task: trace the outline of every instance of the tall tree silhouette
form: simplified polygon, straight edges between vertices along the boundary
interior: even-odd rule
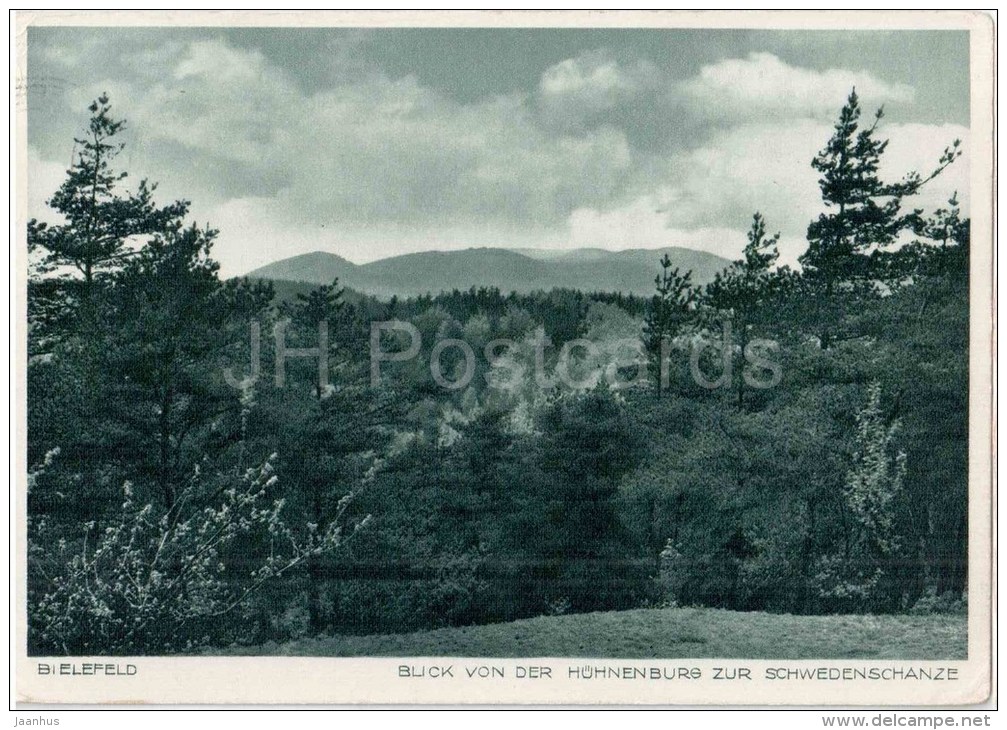
[[[756,212],[747,236],[748,242],[743,251],[743,256],[717,275],[705,289],[703,295],[706,304],[714,310],[720,319],[717,324],[724,325],[725,320],[732,323],[732,338],[737,336],[739,344],[737,357],[741,362],[731,369],[734,374],[738,408],[744,407],[745,383],[743,368],[745,351],[750,342],[752,328],[765,323],[772,315],[770,307],[783,291],[792,276],[789,268],[773,269],[779,257],[778,244],[780,234],[767,236],[765,220],[761,214]]]
[[[883,117],[883,109],[878,109],[870,126],[862,126],[860,101],[854,88],[841,111],[831,139],[812,161],[812,167],[821,174],[819,185],[826,211],[809,225],[807,234],[809,247],[800,260],[804,270],[804,307],[811,315],[822,349],[828,349],[835,340],[844,337],[843,316],[857,300],[873,293],[884,276],[884,268],[879,265],[885,249],[893,244],[901,232],[919,225],[920,210],[902,211],[905,199],[917,194],[923,185],[936,177],[961,154],[959,139],[943,151],[935,170],[925,177],[911,171],[900,182],[890,183],[881,180],[879,169],[889,141],[878,138],[878,126]]]
[[[691,280],[691,270],[682,274],[677,267],[673,267],[669,257],[666,253],[660,261],[662,271],[655,279],[656,291],[645,314],[644,327],[644,342],[652,372],[656,379],[658,396],[662,394],[665,385],[666,361],[672,340],[679,334],[690,319],[695,298]]]
[[[75,303],[73,310],[81,324],[91,321],[95,311],[95,282],[105,274],[119,267],[135,250],[130,247],[130,239],[167,232],[187,214],[188,201],[177,201],[159,208],[152,198],[156,185],[142,179],[136,191],[121,196],[116,189],[127,176],[127,172],[116,172],[112,166],[115,158],[124,148],[121,138],[127,122],[113,118],[108,95],[103,94],[88,107],[91,116],[85,134],[75,139],[76,155],[63,183],[46,203],[63,218],[63,223],[51,225],[33,218],[29,221],[27,235],[29,252],[33,254],[33,292],[38,294],[36,311],[45,311],[44,300],[54,298]]]

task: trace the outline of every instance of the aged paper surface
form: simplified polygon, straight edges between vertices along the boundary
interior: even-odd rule
[[[993,482],[993,25],[985,14],[956,12],[37,12],[17,12],[18,346],[16,365],[17,701],[27,704],[371,704],[958,705],[984,702],[991,693]],[[534,378],[499,396],[492,339],[510,338],[557,377],[542,396]],[[223,281],[248,275],[275,287],[260,309],[225,298]],[[836,121],[854,86],[864,112],[843,150]],[[639,379],[598,353],[628,331]],[[332,355],[319,338],[358,342],[363,357]],[[562,342],[564,298],[577,289],[577,323]],[[533,357],[536,325],[563,352]],[[250,350],[271,372],[243,382]],[[880,187],[870,188],[872,154],[882,158]],[[722,381],[708,361],[732,365],[742,369]],[[664,370],[684,341],[682,375]],[[152,204],[137,183],[160,182]],[[891,146],[870,149],[873,130]],[[518,309],[530,324],[514,336]],[[191,198],[192,208],[157,208]]]

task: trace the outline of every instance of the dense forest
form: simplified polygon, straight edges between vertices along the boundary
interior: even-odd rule
[[[755,213],[742,256],[704,286],[665,257],[651,298],[583,287],[517,294],[487,288],[381,300],[332,285],[296,288],[260,280],[222,279],[211,252],[216,231],[188,223],[188,201],[159,205],[147,180],[134,186],[117,166],[124,126],[104,96],[95,101],[65,181],[48,202],[58,223],[28,222],[28,652],[39,654],[171,653],[324,634],[362,634],[503,621],[537,615],[677,605],[802,614],[961,611],[967,582],[968,267],[969,225],[954,197],[937,211],[914,208],[914,195],[961,154],[957,142],[936,157],[934,169],[888,182],[878,172],[885,151],[880,112],[867,123],[852,92],[812,166],[819,174],[823,213],[809,224],[799,269],[779,265],[774,223]]]

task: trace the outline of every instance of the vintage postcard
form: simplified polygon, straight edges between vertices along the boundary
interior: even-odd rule
[[[15,363],[16,701],[30,704],[264,704],[961,705],[986,702],[992,690],[994,21],[975,12],[16,12],[17,336]]]

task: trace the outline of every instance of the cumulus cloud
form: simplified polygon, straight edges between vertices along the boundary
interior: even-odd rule
[[[799,117],[822,118],[834,116],[854,86],[866,106],[890,102],[911,103],[914,98],[914,89],[904,84],[892,84],[881,80],[866,72],[843,69],[817,70],[792,66],[771,53],[755,52],[744,58],[725,59],[703,67],[696,77],[679,83],[675,90],[683,99],[691,111],[701,116],[725,119],[749,119],[771,117]]]
[[[831,134],[831,127],[808,120],[798,120],[784,125],[760,123],[742,124],[717,131],[704,144],[669,157],[666,170],[667,179],[675,181],[675,197],[666,207],[675,226],[700,226],[712,221],[736,227],[744,227],[754,211],[761,211],[772,225],[797,233],[805,227],[809,219],[821,210],[816,174],[809,163]]]
[[[664,182],[622,203],[603,208],[581,207],[568,218],[569,245],[613,248],[682,245],[734,257],[743,249],[747,228],[755,211],[762,212],[771,231],[781,231],[781,262],[794,265],[807,246],[804,235],[808,224],[824,210],[811,160],[832,134],[831,125],[810,120],[798,120],[790,124],[742,124],[717,132],[702,145],[667,157],[656,177]],[[894,182],[914,170],[926,175],[935,168],[940,152],[955,139],[963,140],[966,154],[923,188],[920,194],[906,200],[905,207],[931,211],[945,203],[957,191],[964,210],[968,211],[968,186],[967,129],[957,125],[883,124],[878,133],[889,140],[881,171],[883,178]]]
[[[632,166],[633,153],[622,131],[608,124],[575,136],[556,135],[542,128],[522,94],[497,96],[464,105],[420,84],[415,77],[390,78],[380,74],[340,82],[316,93],[306,93],[259,54],[218,41],[197,41],[184,46],[172,61],[172,73],[150,84],[118,89],[112,100],[128,113],[135,136],[152,168],[177,166],[179,157],[199,161],[186,171],[191,182],[211,189],[211,194],[235,197],[270,194],[286,201],[291,218],[364,222],[438,220],[443,223],[491,218],[539,223],[562,220],[578,203],[600,202],[612,195]]]
[[[325,180],[330,186],[320,194],[310,189],[298,189],[298,197],[317,200],[320,207],[334,205],[351,215],[368,219],[382,218],[397,220],[521,219],[537,223],[561,219],[577,200],[603,200],[610,196],[631,166],[632,154],[623,132],[607,126],[580,137],[553,138],[536,125],[523,101],[517,96],[497,97],[469,105],[456,104],[408,79],[394,81],[386,79],[355,87],[343,87],[315,100],[311,126],[327,130],[322,138],[310,133],[303,137],[319,145],[301,156],[312,173],[299,180]]]
[[[622,107],[635,104],[642,96],[651,96],[650,103],[660,87],[657,69],[649,62],[620,63],[605,48],[583,53],[574,58],[567,59],[548,68],[542,75],[539,83],[537,103],[544,122],[559,129],[579,129]]]
[[[717,132],[701,145],[670,156],[662,177],[675,183],[666,197],[665,207],[672,225],[686,227],[707,225],[712,221],[731,226],[745,225],[755,210],[762,212],[771,226],[793,235],[803,234],[809,221],[823,210],[818,183],[818,174],[809,164],[833,133],[832,124],[800,119],[784,124],[750,123],[733,126]],[[943,149],[957,138],[967,140],[968,130],[957,125],[883,124],[878,129],[879,136],[889,140],[881,171],[882,178],[895,182],[913,170],[926,175],[934,168]],[[967,158],[963,158],[922,189],[920,195],[907,201],[907,205],[931,209],[946,200],[955,191],[967,188],[968,174]]]

